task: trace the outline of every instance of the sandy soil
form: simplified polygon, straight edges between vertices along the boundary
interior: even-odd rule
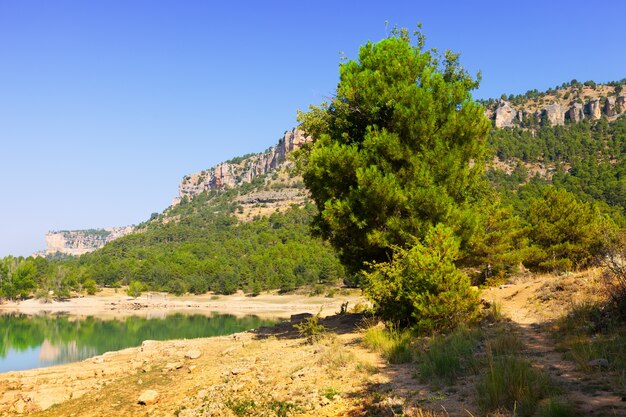
[[[274,327],[228,336],[189,340],[147,341],[140,347],[109,353],[77,363],[32,370],[0,374],[0,416],[28,415],[43,416],[177,416],[182,417],[247,415],[252,416],[390,416],[398,415],[427,417],[480,415],[475,402],[475,376],[462,377],[455,385],[436,388],[418,381],[415,364],[390,365],[363,346],[361,329],[368,325],[360,314],[348,314],[324,318],[323,323],[330,331],[330,335],[319,342],[310,344],[287,322]],[[585,415],[609,416],[626,415],[626,404],[614,389],[607,389],[608,376],[601,373],[584,374],[558,351],[551,334],[554,320],[565,314],[578,302],[598,297],[596,280],[598,272],[593,271],[564,277],[536,276],[483,292],[483,297],[500,305],[504,316],[509,318],[511,331],[517,333],[525,346],[521,354],[537,367],[543,368],[564,391],[563,395]],[[214,300],[210,296],[166,300],[168,305],[177,302],[201,307],[182,307],[188,309],[230,307],[227,311],[252,312],[252,308],[285,315],[305,311],[316,312],[322,305],[326,314],[337,312],[344,298],[331,299],[268,295],[252,299],[239,294]],[[126,314],[120,303],[127,305],[136,302],[125,297],[105,294],[99,297],[103,310],[114,306],[118,314]],[[155,402],[141,403],[140,398],[148,390],[157,396]],[[141,302],[157,302],[144,298]]]
[[[304,294],[291,294],[281,295],[274,293],[267,293],[253,297],[240,293],[226,296],[209,294],[197,296],[191,295],[179,297],[164,293],[145,293],[136,299],[126,295],[122,289],[116,290],[108,288],[93,296],[74,297],[66,301],[43,303],[36,299],[0,304],[0,314],[14,312],[29,314],[36,314],[45,312],[56,313],[62,312],[78,316],[97,316],[103,318],[110,318],[134,315],[156,317],[175,312],[184,312],[192,314],[217,312],[231,314],[239,316],[252,314],[265,317],[287,318],[296,313],[317,313],[321,311],[321,316],[331,315],[339,311],[342,304],[348,301],[350,308],[363,300],[359,291],[348,291],[334,297],[316,296],[310,297]]]

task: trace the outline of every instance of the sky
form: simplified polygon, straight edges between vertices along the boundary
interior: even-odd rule
[[[482,84],[473,97],[487,98],[534,89],[544,90],[571,80],[604,82],[626,78],[626,34],[623,23],[626,1],[610,0],[594,3],[587,0],[502,2],[498,1],[276,1],[122,0],[95,1],[0,0],[0,258],[9,254],[26,256],[45,247],[44,236],[47,231],[135,225],[168,207],[182,177],[238,155],[265,150],[296,124],[296,113],[331,96],[337,84],[340,55],[357,58],[359,45],[384,39],[393,25],[412,29],[422,22],[427,46],[461,53],[461,64],[471,73],[482,72]]]

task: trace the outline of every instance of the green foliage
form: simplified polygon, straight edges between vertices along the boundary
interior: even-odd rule
[[[398,248],[392,261],[374,265],[371,271],[366,274],[365,293],[382,316],[400,323],[413,323],[421,330],[449,329],[476,317],[478,304],[478,291],[470,286],[469,278],[456,267],[454,263],[458,256],[459,244],[451,229],[440,224],[430,230],[423,242],[419,242],[409,249]]]
[[[530,362],[514,356],[501,356],[493,359],[489,364],[489,368],[479,381],[477,385],[477,397],[478,403],[482,410],[486,412],[504,409],[515,410],[515,415],[523,416],[533,416],[537,408],[539,401],[551,394],[554,390],[549,381],[547,376],[543,371],[533,368]]]
[[[573,194],[566,191],[551,188],[546,191],[542,197],[531,201],[528,217],[530,225],[529,235],[531,242],[531,249],[530,256],[526,261],[526,265],[542,270],[555,271],[567,271],[577,268],[589,266],[602,251],[602,236],[613,226],[608,220],[604,220],[597,211],[589,204],[577,200]]]
[[[562,400],[554,399],[550,399],[541,407],[541,417],[582,417],[581,413],[577,411],[575,407],[567,403]]]
[[[479,85],[461,67],[456,54],[447,51],[443,56],[423,49],[423,37],[419,35],[417,45],[413,45],[404,29],[377,43],[368,43],[360,48],[358,61],[351,60],[340,65],[340,79],[334,99],[299,116],[302,128],[317,140],[301,151],[298,158],[304,181],[316,204],[319,212],[314,219],[315,230],[330,242],[337,251],[340,259],[350,273],[359,272],[367,262],[384,262],[393,257],[395,247],[403,248],[424,237],[431,228],[440,222],[452,227],[465,245],[476,228],[472,208],[481,195],[483,183],[484,146],[489,127],[482,108],[471,99],[470,91]]]
[[[26,298],[36,286],[36,279],[39,273],[37,266],[32,258],[15,257],[9,256],[0,260],[0,298],[4,297],[12,300]]]
[[[474,350],[480,339],[479,331],[471,330],[462,327],[456,329],[447,336],[437,335],[430,340],[425,351],[419,353],[417,360],[420,379],[424,381],[428,381],[432,382],[436,380],[446,384],[452,384],[459,377],[476,368],[472,362]]]
[[[373,326],[366,330],[363,340],[364,344],[371,349],[378,352],[390,363],[395,364],[412,362],[413,357],[413,349],[411,348],[412,332],[408,329],[399,329],[394,327],[388,328],[383,328],[379,326]]]
[[[309,342],[313,343],[318,341],[322,339],[327,333],[326,327],[319,323],[319,312],[317,315],[305,318],[301,323],[294,324],[294,328],[296,328],[302,337],[306,337]]]
[[[127,291],[127,295],[128,295],[134,298],[137,298],[141,296],[143,290],[143,286],[141,282],[137,281],[131,281],[128,287]]]
[[[87,279],[83,284],[83,289],[90,295],[95,295],[98,289],[97,286],[96,282],[92,279]]]

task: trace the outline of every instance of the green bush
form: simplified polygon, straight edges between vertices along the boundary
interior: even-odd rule
[[[294,328],[296,328],[301,336],[306,337],[310,343],[316,342],[323,338],[327,333],[326,327],[319,323],[319,313],[316,315],[305,319],[300,323],[294,324]]]
[[[423,242],[419,242],[409,249],[397,248],[392,261],[374,265],[371,271],[366,274],[365,293],[372,302],[378,313],[384,318],[398,323],[415,325],[418,329],[427,331],[449,329],[471,320],[477,316],[478,302],[478,291],[471,286],[469,278],[454,265],[459,253],[459,244],[451,229],[440,224],[430,230]]]
[[[134,298],[138,298],[142,293],[143,289],[143,285],[141,282],[137,281],[131,281],[128,288],[126,292],[128,296],[130,296]]]

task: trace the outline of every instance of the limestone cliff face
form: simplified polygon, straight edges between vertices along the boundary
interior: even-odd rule
[[[262,153],[221,163],[207,170],[185,176],[179,186],[179,196],[173,200],[172,205],[176,205],[184,198],[190,199],[205,191],[232,188],[244,183],[249,183],[259,177],[270,173],[288,165],[287,154],[300,147],[312,138],[306,137],[302,131],[295,129],[285,133],[283,138],[279,140],[277,145]]]
[[[621,94],[621,90],[626,89],[626,85],[620,86],[620,90],[611,85],[598,85],[594,87],[580,86],[571,86],[563,90],[546,94],[539,98],[517,101],[515,105],[509,101],[501,99],[487,106],[485,110],[486,116],[493,121],[496,128],[502,128],[526,125],[522,122],[530,117],[538,121],[544,120],[551,126],[563,125],[567,122],[578,123],[587,120],[594,121],[605,117],[612,120],[626,113],[626,96]]]
[[[53,255],[57,253],[76,256],[84,254],[98,249],[107,243],[118,238],[133,232],[135,230],[134,226],[129,226],[125,227],[121,227],[102,229],[79,230],[69,231],[52,231],[47,233],[45,237],[46,244],[45,255]]]

